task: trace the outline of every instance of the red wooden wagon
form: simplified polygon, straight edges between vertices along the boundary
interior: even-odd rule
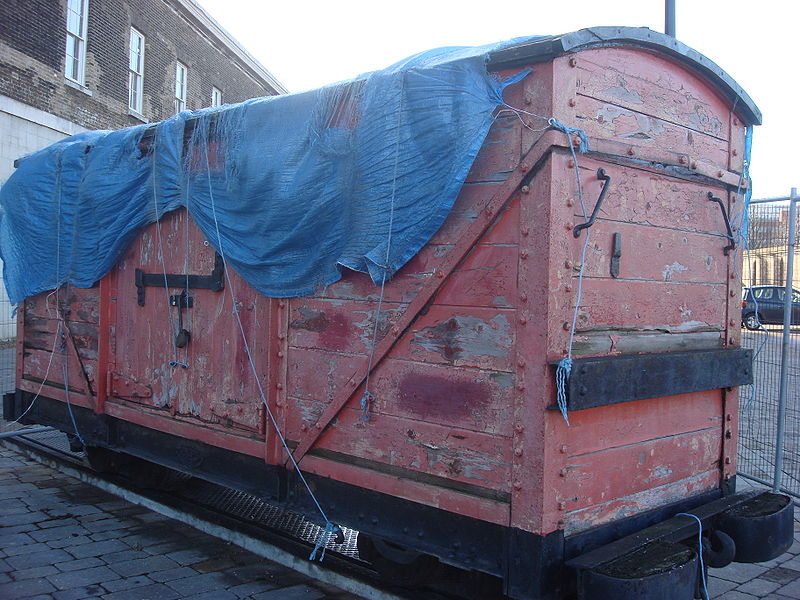
[[[673,542],[697,539],[697,523],[676,513],[694,511],[714,535],[705,557],[720,564],[731,539],[747,542],[737,527],[720,524],[753,513],[753,499],[735,494],[738,386],[750,382],[750,355],[740,348],[741,257],[727,223],[739,224],[745,203],[747,128],[760,122],[760,112],[742,89],[714,63],[670,37],[644,29],[603,27],[530,42],[491,54],[488,69],[508,76],[532,66],[532,74],[506,89],[505,101],[516,110],[501,111],[451,213],[438,233],[386,286],[379,317],[379,292],[364,274],[352,273],[317,294],[291,299],[268,299],[249,288],[220,258],[181,209],[161,220],[161,234],[176,251],[167,255],[165,276],[155,250],[156,225],[144,229],[112,271],[93,288],[60,291],[66,330],[64,353],[54,352],[59,324],[47,293],[28,299],[19,312],[16,394],[5,399],[6,418],[18,417],[41,394],[25,419],[74,431],[64,405],[68,393],[78,428],[95,455],[104,447],[238,488],[311,515],[314,510],[259,400],[259,384],[295,458],[330,518],[371,536],[362,546],[378,564],[407,559],[418,570],[430,554],[445,563],[498,576],[513,599],[558,598],[576,588],[587,597],[631,597],[624,559],[646,565],[655,548],[672,568],[646,568],[633,575],[652,583],[648,598],[660,598],[659,582],[668,577],[671,599],[695,592],[696,554]],[[169,368],[155,350],[173,344],[160,315],[180,312],[191,337],[184,357],[191,368]],[[784,510],[769,509],[758,531],[777,536],[770,549],[738,560],[765,560],[791,542]],[[569,426],[557,407],[556,365],[570,353],[573,363],[566,390]],[[588,137],[588,152],[579,152],[579,132],[550,126],[538,114],[580,130]],[[253,376],[233,313],[241,317],[258,377]],[[590,228],[578,204],[578,175],[588,213],[599,206]],[[368,375],[372,401],[365,421],[360,404]],[[179,294],[189,273],[191,305]],[[234,287],[238,306],[221,288]],[[182,250],[191,247],[187,274]]]

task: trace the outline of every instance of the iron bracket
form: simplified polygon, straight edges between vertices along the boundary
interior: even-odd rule
[[[723,202],[720,198],[715,197],[712,192],[708,192],[707,195],[708,200],[715,202],[719,204],[726,228],[727,232],[727,237],[730,242],[723,250],[725,256],[729,255],[730,250],[732,250],[736,247],[736,243],[733,234],[728,215]]]
[[[588,220],[584,223],[576,225],[573,231],[574,238],[579,238],[581,230],[587,229],[593,225],[604,200],[610,184],[611,178],[602,167],[597,170],[597,179],[605,182],[604,183],[595,206]]]
[[[139,306],[145,306],[145,286],[190,289],[206,289],[217,292],[224,289],[224,263],[219,253],[215,253],[215,262],[213,272],[209,275],[166,274],[162,273],[146,273],[137,268],[135,272],[135,284],[137,288],[137,301]],[[171,306],[177,306],[173,304],[170,298]]]

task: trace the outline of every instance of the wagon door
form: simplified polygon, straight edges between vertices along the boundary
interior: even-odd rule
[[[112,277],[114,291],[111,304],[116,325],[111,346],[108,387],[108,412],[145,425],[187,437],[224,440],[218,445],[230,446],[237,437],[264,438],[264,412],[258,387],[234,312],[237,311],[250,346],[253,361],[266,389],[268,380],[266,344],[269,339],[269,300],[256,293],[234,273],[225,274],[222,259],[192,222],[184,208],[163,217],[160,224],[152,224],[140,234],[115,268]],[[236,308],[234,308],[229,286],[234,288]]]

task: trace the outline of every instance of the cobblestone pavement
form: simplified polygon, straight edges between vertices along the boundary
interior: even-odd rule
[[[0,446],[0,596],[4,600],[79,600],[97,598],[108,600],[358,600],[356,596],[329,586],[142,507],[134,505],[27,458],[9,448]],[[800,525],[795,521],[795,544],[782,556],[766,563],[738,564],[710,571],[709,588],[710,598],[722,600],[800,600]]]
[[[106,600],[354,600],[358,597],[317,581],[142,507],[127,502],[53,469],[28,459],[9,448],[0,447],[0,597],[4,600],[77,600],[95,598]]]

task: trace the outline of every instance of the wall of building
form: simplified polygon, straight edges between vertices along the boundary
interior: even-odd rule
[[[89,0],[85,83],[83,87],[67,80],[64,74],[66,37],[65,28],[67,0],[27,0],[21,3],[0,2],[0,94],[70,121],[87,129],[116,128],[139,124],[143,121],[128,111],[128,48],[130,27],[136,27],[145,37],[144,98],[142,114],[149,121],[163,120],[174,113],[175,62],[180,61],[188,67],[187,109],[197,109],[210,105],[212,85],[223,91],[223,102],[238,102],[249,98],[275,94],[278,90],[267,82],[230,47],[219,42],[196,18],[197,8],[188,0]]]

